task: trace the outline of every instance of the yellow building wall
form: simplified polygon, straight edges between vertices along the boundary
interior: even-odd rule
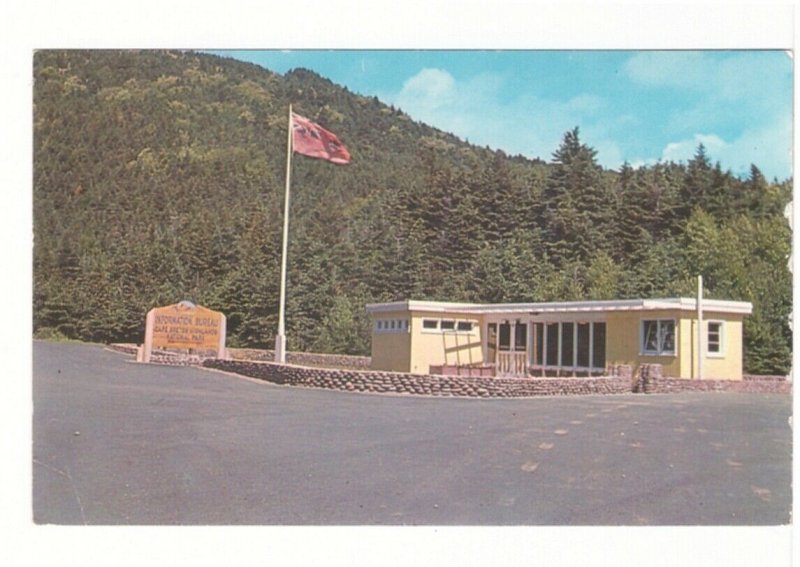
[[[459,365],[478,364],[483,362],[481,339],[482,320],[478,317],[463,314],[449,313],[411,312],[411,357],[410,372],[417,373],[428,373],[431,365]],[[449,320],[458,321],[473,321],[473,329],[470,333],[453,331],[442,332],[423,329],[423,319]]]
[[[685,333],[678,316],[678,312],[665,310],[648,312],[636,311],[627,312],[621,311],[607,313],[606,356],[607,364],[623,364],[632,365],[634,373],[641,363],[662,364],[664,375],[669,376],[679,376],[681,371],[681,362],[679,356],[658,356],[641,354],[641,321],[645,319],[676,319],[676,326],[678,353],[682,352]]]
[[[396,332],[376,332],[374,323],[376,319],[390,320],[395,319],[400,320],[409,319],[409,313],[405,311],[387,313],[380,313],[373,316],[373,322],[371,356],[371,369],[376,370],[406,372],[410,372],[411,348],[411,335],[410,331]]]
[[[707,334],[709,321],[723,322],[722,337],[722,352],[719,354],[707,352],[703,362],[703,379],[720,379],[741,380],[743,376],[743,319],[741,315],[704,312],[703,317],[703,340],[707,350]],[[692,355],[690,363],[691,367],[691,376],[698,377],[696,350],[697,346],[697,338],[693,333]],[[691,322],[692,332],[696,331],[696,319]]]
[[[694,312],[662,310],[661,311],[611,312],[607,313],[607,346],[606,351],[608,364],[627,364],[632,366],[635,373],[640,364],[662,364],[664,376],[692,379],[698,377],[697,360],[697,353],[696,317]],[[705,355],[703,363],[703,377],[707,379],[723,379],[742,380],[742,315],[722,314],[704,312],[703,330],[707,333],[707,321],[712,320],[723,321],[723,353],[719,355]],[[660,356],[641,353],[641,321],[648,319],[673,319],[676,323],[676,341],[677,351],[675,356]]]

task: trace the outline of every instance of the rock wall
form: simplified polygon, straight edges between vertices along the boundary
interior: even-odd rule
[[[369,370],[371,362],[371,357],[317,353],[287,352],[287,364],[306,366],[343,369],[356,369]],[[195,364],[199,365],[202,361],[203,357],[181,355],[176,353],[154,349],[152,355],[151,362],[176,365],[180,364],[187,365]],[[235,360],[262,361],[274,361],[274,350],[227,348],[228,356]],[[119,352],[136,356],[138,345],[123,343],[108,344],[107,348]]]
[[[337,370],[284,365],[268,362],[209,359],[203,362],[203,367],[214,368],[268,381],[273,383],[304,387],[364,392],[456,397],[502,398],[584,394],[621,394],[631,392],[631,374],[609,377],[583,378],[496,378],[410,374],[393,372]]]
[[[645,364],[640,366],[638,382],[633,390],[649,394],[685,392],[725,392],[758,393],[792,394],[792,383],[785,380],[785,377],[767,376],[763,377],[750,375],[743,380],[720,380],[708,379],[698,380],[664,377],[662,365],[657,364]]]
[[[286,362],[293,365],[345,369],[356,369],[369,370],[371,362],[371,357],[317,353],[287,352],[286,357]],[[235,360],[262,361],[273,362],[275,354],[273,350],[228,348],[229,357]]]
[[[271,362],[272,351],[244,349],[229,349],[232,360],[188,358],[176,358],[169,353],[160,356],[154,353],[153,362],[165,364],[188,364],[214,368],[260,379],[278,384],[349,391],[459,397],[525,397],[554,395],[639,393],[650,394],[688,392],[726,392],[792,394],[792,383],[783,376],[766,376],[746,375],[743,380],[693,380],[664,377],[662,364],[642,364],[634,377],[631,367],[626,365],[611,365],[607,377],[505,378],[471,376],[410,374],[393,372],[368,371],[370,357],[361,357],[307,353],[286,353],[289,364],[283,365]],[[136,355],[136,345],[116,344],[108,346],[113,350]],[[298,360],[307,362],[301,365]]]

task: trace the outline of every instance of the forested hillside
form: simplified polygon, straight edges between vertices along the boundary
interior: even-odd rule
[[[357,354],[369,353],[369,326],[364,303],[412,298],[457,301],[504,302],[678,296],[694,296],[696,274],[704,274],[707,297],[753,301],[755,313],[745,321],[746,367],[752,373],[785,373],[790,366],[791,275],[787,267],[792,234],[782,211],[791,198],[791,180],[766,180],[755,164],[743,181],[719,168],[700,146],[689,164],[666,163],[611,172],[598,166],[593,149],[581,141],[578,127],[566,133],[547,163],[474,146],[422,124],[373,97],[359,96],[309,71],[297,70],[282,76],[250,64],[203,54],[154,51],[39,51],[34,58],[34,219],[33,308],[35,334],[98,341],[142,341],[146,311],[187,298],[228,315],[228,345],[272,348],[277,327],[282,216],[288,107],[335,132],[352,153],[351,165],[338,166],[297,156],[293,166],[287,309],[288,349]]]

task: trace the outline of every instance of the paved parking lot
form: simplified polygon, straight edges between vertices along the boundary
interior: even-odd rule
[[[786,395],[706,394],[594,396],[505,400],[453,399],[371,395],[282,387],[199,369],[134,364],[128,357],[93,346],[34,342],[33,501],[35,522],[49,524],[509,525],[777,525],[791,522],[791,397]]]

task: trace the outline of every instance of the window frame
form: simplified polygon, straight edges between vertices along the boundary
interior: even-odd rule
[[[373,332],[376,334],[390,334],[409,333],[409,323],[408,319],[402,318],[381,318],[374,321]]]
[[[463,333],[472,333],[475,327],[475,323],[473,321],[465,320],[457,320],[456,323],[456,332]],[[463,328],[461,327],[468,326],[468,328]]]
[[[640,325],[640,356],[678,357],[678,321],[674,318],[652,318],[650,319],[642,319]],[[656,323],[656,329],[657,350],[648,349],[646,344],[648,336],[646,329],[649,323]],[[664,339],[662,329],[663,324],[672,324],[672,350],[666,350],[662,347]]]
[[[706,325],[705,348],[705,353],[708,358],[721,358],[725,357],[725,322],[721,320],[716,320],[712,319],[707,321]],[[711,325],[718,325],[719,327],[717,332],[718,336],[718,343],[719,351],[710,351],[711,339],[710,337],[711,333]]]
[[[543,371],[582,372],[598,373],[606,370],[606,335],[607,321],[584,317],[553,319],[543,317],[532,321],[532,326],[534,335],[532,344],[531,367],[533,372]],[[581,346],[584,352],[581,356]]]
[[[421,332],[432,334],[448,334],[473,335],[477,333],[480,326],[477,320],[468,319],[470,320],[449,318],[422,318]],[[470,324],[470,330],[463,329],[459,329],[459,324]],[[435,327],[426,327],[426,322],[435,323]]]

